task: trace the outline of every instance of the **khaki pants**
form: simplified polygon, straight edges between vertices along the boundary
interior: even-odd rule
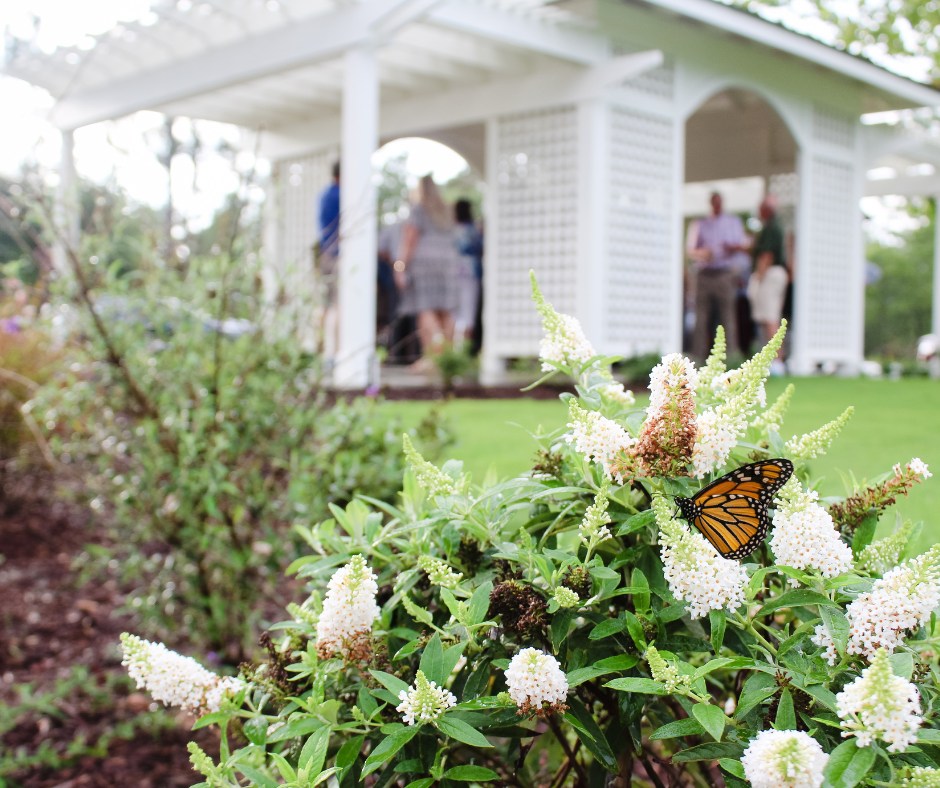
[[[693,339],[693,354],[697,362],[701,363],[705,361],[712,347],[716,325],[724,326],[728,354],[732,355],[738,353],[737,320],[735,303],[737,291],[738,276],[733,270],[711,271],[706,270],[697,272],[696,297],[696,315]]]

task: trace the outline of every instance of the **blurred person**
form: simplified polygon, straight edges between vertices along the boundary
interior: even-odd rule
[[[458,256],[454,236],[453,212],[443,200],[431,175],[425,175],[419,181],[409,218],[404,225],[398,258],[393,265],[395,282],[401,296],[399,310],[402,315],[417,315],[417,326],[422,355],[408,368],[415,372],[428,372],[433,366],[432,357],[440,353],[453,341],[454,329],[453,313],[458,303],[457,282]]]
[[[724,327],[728,352],[736,354],[739,348],[737,326],[736,297],[738,290],[739,273],[735,268],[735,256],[741,252],[747,252],[750,247],[741,219],[736,215],[723,213],[723,200],[720,193],[714,191],[710,197],[711,214],[699,222],[697,235],[691,255],[695,265],[695,322],[692,352],[698,362],[703,362],[709,354],[717,324]]]
[[[483,238],[482,234],[474,222],[472,206],[469,200],[460,199],[455,204],[456,242],[459,255],[458,275],[458,301],[454,316],[454,330],[456,339],[470,346],[473,342],[481,293],[482,273]]]
[[[340,228],[340,162],[335,162],[332,167],[332,183],[320,194],[318,208],[319,247],[316,260],[318,276],[324,299],[320,320],[320,337],[321,349],[328,357],[337,351],[338,337],[338,276]]]
[[[789,280],[785,252],[784,234],[777,217],[776,199],[771,195],[767,195],[759,206],[759,216],[763,226],[754,241],[752,249],[753,269],[746,289],[753,319],[758,326],[761,343],[767,343],[780,327]],[[771,373],[780,376],[785,370],[781,348],[771,366]]]

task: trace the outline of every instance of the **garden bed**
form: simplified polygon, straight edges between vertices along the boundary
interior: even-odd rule
[[[117,613],[124,599],[115,577],[82,578],[78,568],[87,546],[104,542],[103,528],[84,508],[59,502],[47,488],[25,495],[0,498],[0,596],[3,612],[0,627],[0,785],[40,788],[109,788],[117,785],[168,788],[191,785],[200,778],[189,766],[186,742],[194,738],[206,749],[218,751],[214,735],[208,730],[191,732],[191,719],[152,709],[150,698],[134,690],[120,662],[119,632],[132,626],[128,617]]]

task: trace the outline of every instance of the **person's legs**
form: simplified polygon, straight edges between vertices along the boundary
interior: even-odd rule
[[[724,327],[728,357],[740,356],[740,349],[738,339],[736,299],[737,295],[737,276],[735,272],[730,270],[714,276],[715,284],[713,295],[717,305],[719,316],[719,323]]]
[[[692,354],[696,363],[703,363],[707,358],[713,342],[712,327],[712,313],[716,306],[715,291],[715,282],[718,277],[714,274],[699,272],[697,276],[695,308],[695,321],[692,345]]]

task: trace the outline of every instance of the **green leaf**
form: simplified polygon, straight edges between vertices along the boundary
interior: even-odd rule
[[[645,635],[642,624],[637,617],[629,611],[623,611],[622,614],[626,624],[627,629],[635,645],[640,652],[644,652],[647,647]]]
[[[876,511],[872,511],[864,516],[862,520],[853,530],[851,545],[853,554],[857,558],[863,549],[871,543],[875,535],[880,514]]]
[[[775,728],[778,730],[796,730],[797,725],[793,699],[789,688],[785,687],[782,691],[779,699],[775,721]]]
[[[475,590],[469,601],[468,608],[468,623],[472,626],[484,622],[488,611],[490,602],[490,594],[492,593],[493,583],[488,580]]]
[[[773,676],[759,671],[751,674],[745,682],[734,714],[735,719],[740,720],[759,704],[776,693],[777,685]]]
[[[826,596],[810,589],[795,589],[784,593],[780,596],[767,602],[758,612],[759,616],[782,609],[815,605],[823,606],[838,607],[838,605]]]
[[[444,772],[443,778],[457,781],[472,782],[484,782],[499,779],[498,773],[486,767],[471,765],[461,765],[449,769]]]
[[[718,763],[721,768],[728,773],[743,780],[745,779],[745,773],[743,765],[740,760],[734,759],[720,759]]]
[[[467,641],[463,641],[446,649],[443,654],[443,672],[445,682],[452,673],[460,659],[467,645]]]
[[[406,726],[398,729],[379,743],[366,760],[360,779],[373,772],[390,759],[419,732],[421,726]]]
[[[436,633],[427,643],[421,656],[419,667],[430,681],[434,681],[437,685],[442,685],[446,677],[443,673],[443,667],[444,663],[443,654],[443,647],[439,635]]]
[[[628,628],[626,624],[621,618],[607,619],[596,625],[589,635],[589,640],[598,640],[606,638],[624,631]]]
[[[698,736],[705,732],[703,725],[693,718],[687,718],[668,723],[656,729],[649,737],[651,740],[655,740],[675,738],[687,736]]]
[[[639,657],[629,654],[620,654],[599,660],[593,665],[597,668],[608,669],[614,671],[631,669],[639,663]]]
[[[622,536],[630,534],[654,524],[655,522],[655,514],[650,508],[632,516],[621,525],[617,530],[615,535]]]
[[[605,735],[598,725],[592,714],[576,699],[571,698],[568,711],[564,712],[564,717],[573,728],[583,744],[598,760],[603,767],[611,772],[616,772],[618,765],[617,759]]]
[[[279,783],[275,780],[254,767],[236,763],[235,767],[238,771],[251,781],[251,785],[260,788],[277,788]],[[202,784],[208,786],[208,782]],[[196,786],[191,787],[196,788]]]
[[[277,742],[298,737],[312,733],[326,724],[321,720],[313,717],[303,716],[291,720],[271,733],[267,738],[268,742]]]
[[[870,747],[859,748],[853,738],[837,746],[830,754],[829,760],[824,770],[824,776],[827,784],[835,788],[852,788],[863,780],[874,764],[876,756],[874,750]]]
[[[306,770],[308,774],[319,774],[325,761],[329,744],[331,729],[328,725],[324,726],[309,736],[302,749],[298,761],[299,769]]]
[[[725,715],[721,709],[715,705],[704,703],[697,703],[692,706],[691,711],[692,715],[701,725],[716,741],[720,741],[722,736],[727,719]]]
[[[644,573],[638,567],[632,572],[631,585],[646,590],[634,591],[632,597],[635,611],[640,614],[648,612],[650,608],[650,600],[649,583]]]
[[[342,770],[348,770],[359,756],[366,736],[360,735],[351,738],[344,742],[338,751],[334,760],[334,764]]]
[[[893,673],[907,680],[911,679],[914,667],[913,655],[909,653],[896,652],[888,656],[891,664]]]
[[[645,694],[660,695],[666,695],[667,693],[664,686],[661,682],[646,678],[631,677],[617,679],[607,682],[604,686],[620,691]]]
[[[919,731],[917,737],[917,741],[930,744],[940,744],[940,730],[934,729],[926,728]]]
[[[704,665],[695,670],[691,677],[695,679],[701,678],[716,670],[723,669],[735,669],[748,668],[754,666],[754,660],[746,657],[738,657],[734,658],[726,657],[719,657],[709,661]]]
[[[247,720],[243,725],[243,731],[247,739],[254,745],[263,745],[266,741],[266,736],[269,725],[268,720],[263,717],[257,717]]]
[[[385,687],[395,696],[403,690],[407,691],[409,687],[406,683],[397,677],[382,671],[376,670],[369,670],[370,674]]]
[[[426,777],[424,778],[420,778],[407,784],[406,788],[431,788],[436,781],[433,777]]]
[[[670,758],[676,762],[688,762],[706,760],[717,760],[725,758],[739,758],[744,750],[744,745],[740,743],[724,742],[712,742],[698,745],[675,753]]]
[[[566,676],[569,688],[575,687],[594,678],[614,672],[618,672],[616,668],[610,669],[605,669],[594,666],[589,666],[576,669],[570,672]]]
[[[837,650],[840,655],[844,655],[848,640],[850,627],[846,616],[841,609],[828,607],[820,607],[820,615],[827,631],[834,641]]]
[[[713,649],[716,655],[719,653],[723,643],[727,622],[727,618],[726,613],[722,610],[713,610],[709,612],[709,621],[711,629],[710,640]]]
[[[477,747],[492,747],[492,744],[478,731],[466,722],[449,715],[444,715],[434,722],[435,726],[443,733],[449,737],[466,744]]]

